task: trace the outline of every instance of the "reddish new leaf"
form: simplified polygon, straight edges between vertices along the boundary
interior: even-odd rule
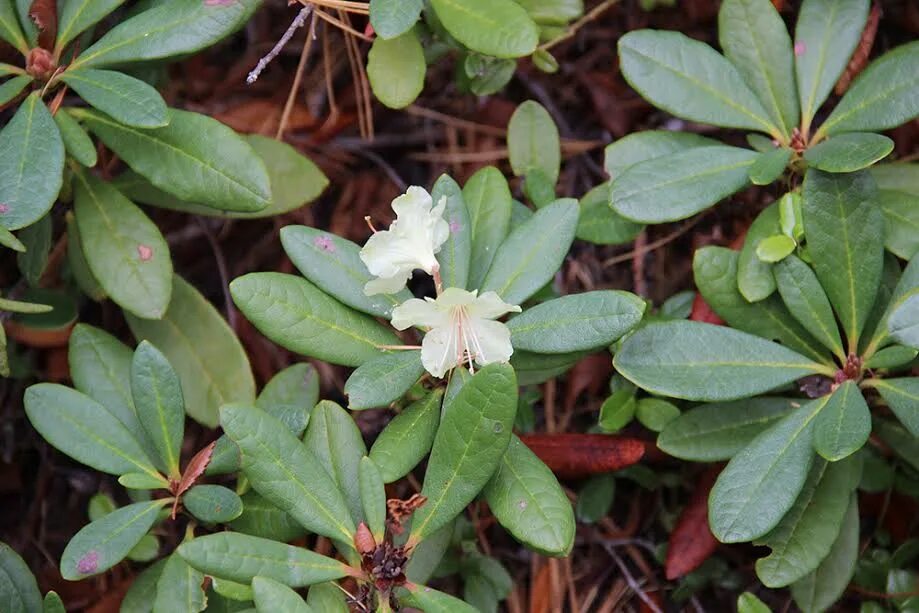
[[[39,46],[49,51],[54,48],[58,25],[57,4],[56,0],[33,0],[29,10],[29,16],[36,25],[39,31]]]
[[[724,321],[715,313],[699,293],[697,293],[693,302],[689,320],[718,325],[723,325]]]
[[[645,447],[644,442],[637,439],[599,434],[532,434],[520,436],[521,440],[557,475],[566,478],[576,478],[615,471],[635,464],[644,456]]]
[[[211,459],[216,442],[211,443],[197,453],[186,466],[185,470],[180,479],[177,483],[173,482],[173,490],[172,492],[175,497],[172,510],[172,518],[175,518],[180,498],[182,494],[190,488],[205,471]]]
[[[670,536],[665,567],[667,580],[673,580],[683,576],[696,569],[710,557],[717,548],[718,542],[711,532],[707,518],[709,494],[722,467],[720,465],[711,467],[700,476],[691,499],[681,514],[673,531]]]

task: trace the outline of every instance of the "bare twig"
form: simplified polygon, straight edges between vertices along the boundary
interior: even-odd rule
[[[312,4],[308,4],[301,9],[288,28],[275,45],[266,55],[259,60],[256,66],[248,75],[246,81],[250,85],[256,82],[261,74],[271,61],[273,61],[280,53],[293,36],[296,31],[305,25],[306,20],[313,8]]]

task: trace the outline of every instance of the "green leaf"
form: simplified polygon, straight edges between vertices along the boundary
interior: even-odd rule
[[[21,253],[26,251],[25,245],[12,233],[4,227],[0,225],[0,244],[8,248]]]
[[[605,432],[610,433],[619,431],[634,420],[637,405],[636,390],[635,386],[617,374],[611,382],[612,394],[601,404],[598,422],[598,426]]]
[[[15,98],[33,81],[33,77],[26,75],[18,75],[9,80],[4,83],[0,84],[0,105],[5,105]]]
[[[490,166],[478,170],[465,184],[462,193],[468,212],[472,237],[472,249],[467,287],[479,288],[490,268],[495,255],[508,233],[512,208],[512,198],[507,182],[498,169]]]
[[[909,260],[919,251],[919,195],[898,191],[881,189],[878,193],[878,203],[884,215],[885,225],[884,239],[886,249],[902,259]]]
[[[846,336],[850,352],[857,347],[860,334],[874,302],[880,279],[883,262],[883,216],[874,201],[876,191],[873,179],[866,172],[845,175],[829,174],[811,169],[805,176],[803,195],[803,213],[809,253],[813,261],[813,267],[838,316]]]
[[[409,583],[405,587],[407,595],[399,595],[400,603],[417,608],[427,613],[479,613],[478,609],[452,596],[429,587]]]
[[[647,130],[627,135],[613,142],[605,148],[605,158],[604,167],[614,182],[628,168],[638,163],[695,148],[721,145],[719,141],[688,132],[682,132],[663,130]]]
[[[350,542],[355,529],[347,505],[334,480],[325,470],[318,470],[319,459],[278,420],[254,407],[228,406],[221,409],[221,425],[226,433],[239,447],[242,453],[242,467],[254,490],[311,531],[333,538]],[[225,575],[228,579],[236,580],[233,575]]]
[[[313,611],[295,591],[282,583],[267,577],[257,576],[252,579],[252,586],[256,608],[259,613],[274,613],[282,611],[286,613],[309,613]]]
[[[27,251],[18,253],[16,258],[18,267],[27,283],[32,287],[37,287],[47,265],[52,241],[53,226],[51,216],[47,214],[35,223],[20,231],[19,238]]]
[[[372,445],[369,455],[379,469],[385,483],[391,483],[405,476],[429,453],[438,429],[443,390],[437,389],[409,406],[394,418],[383,430]]]
[[[31,46],[25,38],[19,25],[13,4],[10,0],[2,0],[0,3],[0,38],[8,42],[24,55],[27,55]]]
[[[450,35],[470,49],[485,55],[501,58],[513,58],[527,56],[534,52],[538,43],[538,29],[525,10],[512,0],[432,0],[431,4],[438,18]]]
[[[228,532],[224,532],[196,538],[181,545],[176,552],[192,566],[207,574],[245,584],[251,582],[257,576],[273,579],[287,586],[296,588],[345,577],[349,570],[344,564],[306,549],[256,537]]]
[[[50,113],[37,92],[33,92],[20,106],[13,117],[0,132],[0,202],[4,205],[0,213],[0,224],[9,230],[16,230],[30,225],[44,216],[50,209],[61,190],[64,159],[64,148],[60,133]]]
[[[610,184],[605,183],[593,189],[582,197],[580,201],[580,212],[576,235],[578,239],[601,245],[617,245],[627,243],[635,239],[645,226],[626,219],[609,207],[609,196]]]
[[[898,345],[894,345],[880,350],[865,361],[864,367],[870,369],[886,369],[900,367],[904,366],[915,359],[919,353],[919,350],[914,349]]]
[[[646,307],[645,301],[631,293],[622,291],[608,290],[587,292],[546,301],[512,318],[508,323],[514,348],[540,353],[564,353],[593,349],[609,345],[634,328],[641,320]]]
[[[446,205],[444,216],[448,223],[450,230],[448,239],[442,246],[437,258],[440,266],[441,275],[445,288],[455,287],[466,288],[469,278],[472,243],[472,235],[469,212],[466,207],[461,188],[452,178],[445,174],[440,176],[434,185],[431,193],[433,202],[437,205],[445,197]]]
[[[205,523],[227,523],[239,517],[243,510],[243,504],[238,495],[228,488],[217,485],[196,485],[187,491],[182,497],[182,502],[189,513],[199,520]]]
[[[709,46],[677,32],[641,30],[631,32],[620,38],[618,44],[621,72],[629,84],[654,105],[678,117],[719,126],[761,131],[777,135],[782,131],[771,121],[757,97],[747,86],[738,70],[726,59]]]
[[[490,509],[500,524],[518,540],[529,548],[549,556],[567,556],[574,543],[575,525],[572,506],[551,470],[516,436],[512,436],[506,451],[502,457],[497,470],[488,482],[483,492]]]
[[[857,484],[861,470],[861,463],[855,458],[842,462],[828,462],[821,460],[814,462],[807,479],[794,504],[778,524],[758,542],[771,548],[771,555],[756,561],[756,571],[759,578],[768,587],[774,588],[783,587],[801,579],[818,567],[820,563],[829,553],[841,530],[852,492]]]
[[[161,128],[145,129],[126,126],[105,115],[89,110],[80,110],[76,116],[129,166],[159,188],[182,199],[216,209],[250,212],[263,210],[271,204],[270,180],[264,163],[248,143],[227,126],[205,115],[173,109],[168,110],[169,125]],[[236,3],[226,6],[241,6]]]
[[[498,249],[493,262],[481,286],[481,292],[494,291],[509,304],[521,304],[552,279],[562,263],[574,238],[579,210],[577,201],[570,199],[561,199],[536,212],[531,218],[512,231]]]
[[[132,561],[139,562],[149,562],[157,558],[159,554],[160,543],[158,539],[155,535],[148,533],[142,537],[138,543],[128,554],[127,558]]]
[[[61,562],[61,573],[64,579],[74,581],[102,573],[123,560],[132,549],[154,524],[162,507],[169,503],[169,499],[158,500],[135,503],[118,509],[81,529],[70,541],[63,552]]]
[[[771,264],[779,262],[793,253],[797,245],[794,239],[783,234],[763,238],[759,243],[756,249],[756,256],[762,261]]]
[[[894,452],[900,458],[913,468],[919,470],[919,439],[893,421],[879,419],[874,421],[874,431],[882,441],[888,445]]]
[[[84,166],[89,167],[95,166],[97,162],[97,154],[95,146],[87,133],[77,121],[64,109],[59,109],[54,118],[59,130],[67,153],[78,162]]]
[[[75,171],[74,210],[75,218],[87,262],[94,277],[112,300],[134,315],[146,319],[158,319],[163,317],[171,299],[173,269],[168,245],[155,224],[135,205],[109,184],[88,173]]]
[[[197,613],[204,610],[208,601],[202,586],[205,578],[203,574],[190,566],[179,555],[173,554],[167,558],[161,574],[157,581],[155,598],[152,609],[153,613],[167,613],[180,611],[184,613]]]
[[[832,137],[808,149],[804,154],[804,160],[812,167],[831,173],[849,173],[869,167],[884,158],[893,150],[894,144],[890,138],[877,134],[858,132],[854,132]]]
[[[66,0],[61,7],[55,51],[59,53],[63,49],[80,34],[98,22],[111,13],[122,4],[125,0]]]
[[[219,41],[239,28],[260,4],[259,0],[242,0],[230,3],[209,3],[198,0],[167,0],[120,23],[78,56],[71,66],[71,70],[90,66],[98,67],[161,59],[194,53]]]
[[[561,162],[561,148],[558,130],[552,118],[543,106],[531,99],[520,104],[513,114],[508,124],[507,141],[510,164],[516,176],[526,176],[534,169],[542,171],[553,186],[558,180]]]
[[[815,457],[812,444],[814,419],[830,399],[826,396],[806,403],[760,434],[749,444],[734,456],[719,476],[709,498],[708,515],[712,532],[720,541],[728,543],[749,541],[763,536],[775,527],[793,505],[803,487]]]
[[[66,610],[60,596],[55,591],[49,591],[45,596],[42,607],[42,613],[66,613]]]
[[[329,582],[312,585],[309,589],[307,599],[307,603],[316,611],[320,613],[350,613],[350,609],[346,603],[343,592],[339,589],[335,583]]]
[[[119,476],[118,483],[127,489],[142,490],[168,489],[168,483],[165,478],[159,475],[155,476],[147,473],[128,473]]]
[[[853,494],[849,500],[848,507],[844,516],[839,534],[828,555],[822,560],[817,568],[791,586],[791,592],[796,603],[802,610],[815,613],[821,613],[837,602],[844,592],[855,572],[859,549],[859,522],[857,497]]]
[[[816,419],[814,426],[814,447],[818,454],[832,463],[845,458],[857,451],[866,443],[871,431],[871,418],[869,409],[857,385],[851,381],[846,381],[833,392],[829,401]]]
[[[117,71],[89,69],[66,70],[61,76],[61,80],[68,85],[82,98],[91,105],[124,125],[143,128],[157,128],[167,125],[169,121],[166,104],[158,92],[145,82]]]
[[[800,112],[794,84],[794,59],[791,40],[782,18],[769,0],[729,0],[721,4],[718,19],[719,41],[726,57],[737,69],[745,81],[761,102],[773,124],[781,128],[782,133],[787,137],[798,124]]]
[[[848,132],[878,132],[896,127],[911,120],[919,114],[919,78],[914,67],[919,60],[919,42],[913,41],[889,51],[874,61],[859,75],[831,114],[821,126],[819,132],[832,135]]]
[[[907,377],[905,378],[881,379],[873,379],[874,386],[892,411],[900,421],[914,436],[919,437],[919,377]]]
[[[16,313],[12,320],[32,330],[58,331],[62,332],[72,326],[77,318],[77,307],[74,296],[65,290],[61,289],[49,289],[33,287],[25,290],[22,294],[23,302],[7,300],[0,298],[0,309]]]
[[[609,514],[615,496],[616,482],[612,474],[600,474],[590,478],[583,484],[578,492],[576,507],[575,511],[578,521],[590,524],[596,523]]]
[[[255,395],[255,384],[246,353],[230,327],[213,306],[192,286],[176,274],[173,278],[172,301],[162,320],[147,320],[127,315],[126,319],[136,338],[149,341],[162,351],[179,375],[188,415],[203,425],[214,427],[218,420],[218,407],[229,402],[252,403]]]
[[[892,190],[905,192],[914,195],[919,195],[919,176],[916,172],[919,164],[903,162],[895,162],[876,165],[869,170],[875,179],[880,189],[885,190]]]
[[[423,0],[371,0],[369,9],[371,25],[378,36],[384,39],[391,39],[397,37],[411,29],[419,19],[423,6]]]
[[[450,409],[443,418],[435,438],[422,490],[428,502],[414,513],[410,543],[421,541],[454,518],[482,489],[499,466],[510,440],[514,418],[517,408],[517,382],[513,367],[498,363],[485,366],[465,384],[450,404]]]
[[[412,103],[422,91],[427,67],[423,48],[416,33],[411,29],[396,37],[387,39],[383,37],[375,38],[368,55],[367,74],[375,97],[386,106],[395,109],[401,109]]]
[[[32,0],[10,0],[10,3],[14,5],[22,30],[31,47],[37,46],[38,31],[35,23],[29,15],[31,8]]]
[[[280,232],[281,241],[285,251],[302,275],[325,293],[347,306],[370,315],[390,319],[393,308],[411,298],[411,294],[406,288],[395,294],[379,294],[368,297],[364,292],[364,287],[372,278],[359,256],[360,246],[334,234],[305,226],[284,226]]]
[[[74,218],[71,214],[66,216],[67,228],[67,256],[71,274],[78,288],[90,298],[96,301],[103,301],[107,295],[93,275],[86,260],[81,238]]]
[[[751,182],[755,185],[768,185],[778,180],[782,175],[789,163],[793,153],[791,149],[783,148],[775,148],[766,152],[760,153],[752,165],[748,168],[748,175]]]
[[[750,303],[761,301],[773,294],[777,287],[771,264],[763,261],[758,257],[756,251],[761,241],[767,238],[781,233],[779,205],[771,204],[754,219],[747,232],[737,265],[737,286],[742,296]]]
[[[282,406],[302,407],[308,413],[318,402],[320,390],[319,374],[311,364],[299,363],[288,367],[276,374],[264,387],[256,400],[256,406],[269,412],[274,408]],[[303,433],[301,428],[300,432],[294,431],[298,437]]]
[[[48,442],[62,452],[80,462],[100,471],[117,475],[133,472],[142,472],[154,476],[158,474],[138,441],[117,418],[99,403],[75,390],[56,384],[42,383],[31,386],[26,390],[24,400],[25,409],[31,423]]]
[[[791,412],[799,403],[798,399],[774,397],[757,397],[729,402],[702,405],[685,412],[667,424],[657,439],[657,446],[666,453],[681,459],[700,462],[711,462],[728,460],[747,446],[759,435]]]
[[[897,342],[910,348],[919,349],[919,290],[914,290],[902,299],[892,302],[889,316],[887,320],[887,327],[891,338]]]
[[[799,193],[795,192],[788,192],[779,199],[779,218],[782,234],[790,237],[798,241],[804,239],[803,220],[803,216],[801,208],[802,199]]]
[[[810,267],[797,257],[790,255],[774,267],[779,292],[783,301],[793,316],[818,340],[843,360],[846,356],[839,333],[838,327],[828,298],[816,275]]]
[[[747,149],[725,146],[713,146],[687,150],[659,157],[633,165],[613,182],[610,191],[610,202],[613,209],[626,218],[640,223],[660,223],[685,219],[713,205],[722,199],[738,191],[749,184],[748,170],[759,154]]]
[[[690,321],[653,322],[628,337],[615,357],[614,363],[618,371],[638,386],[657,394],[690,400],[709,401],[731,400],[757,395],[811,374],[826,373],[826,368],[782,346],[733,329]]]
[[[121,605],[121,613],[151,613],[157,592],[156,585],[169,559],[176,556],[167,557],[156,562],[139,573],[134,579]]]
[[[348,398],[348,409],[359,410],[388,406],[402,396],[424,373],[419,351],[407,350],[385,354],[365,362],[354,371],[346,381],[344,390]]]
[[[512,357],[510,362],[513,367],[518,378],[518,382],[521,386],[542,383],[566,372],[585,356],[588,352],[576,352],[564,354],[539,354],[522,351],[516,351]]]
[[[35,577],[19,554],[5,543],[0,542],[0,599],[9,609],[9,613],[42,613],[42,598]],[[0,19],[4,12],[0,11]]]
[[[321,401],[313,410],[303,441],[308,451],[312,453],[335,483],[347,502],[355,526],[363,519],[359,479],[359,467],[361,459],[367,452],[361,433],[355,422],[347,412],[332,401]]]
[[[234,301],[246,317],[268,338],[297,353],[341,365],[357,366],[381,354],[380,345],[401,345],[399,338],[368,316],[356,312],[331,298],[304,279],[282,273],[252,273],[231,281],[230,288]]]
[[[635,414],[636,419],[645,427],[654,432],[661,432],[668,424],[680,416],[680,411],[678,407],[667,401],[657,398],[641,398],[637,404]]]
[[[366,456],[361,459],[359,467],[359,477],[360,495],[365,522],[378,543],[382,542],[386,526],[386,499],[385,485],[379,470],[373,460]]]
[[[306,535],[306,530],[287,513],[279,509],[254,491],[250,490],[241,497],[243,508],[242,514],[230,523],[232,531],[281,542],[288,542]]]
[[[806,134],[819,107],[824,102],[848,63],[859,42],[868,16],[869,4],[868,0],[806,0],[800,7],[794,38],[796,54],[795,61],[796,80],[802,118],[802,131]]]
[[[756,596],[749,592],[744,592],[737,598],[737,609],[738,613],[771,613],[772,610]]]

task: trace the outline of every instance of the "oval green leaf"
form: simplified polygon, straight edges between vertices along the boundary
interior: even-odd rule
[[[20,555],[7,544],[0,542],[0,599],[9,609],[11,613],[42,613],[42,598],[35,577]],[[0,10],[0,19],[4,15]]]
[[[391,483],[405,476],[429,453],[438,429],[443,391],[438,388],[425,397],[413,403],[393,419],[383,430],[372,445],[369,456],[378,467],[385,483]]]
[[[344,390],[348,398],[348,409],[359,410],[388,406],[402,396],[425,373],[418,350],[405,350],[385,354],[366,362],[356,369],[346,381]]]
[[[516,176],[526,176],[533,170],[541,170],[550,184],[554,186],[558,179],[561,162],[561,147],[558,130],[552,118],[543,106],[531,99],[520,104],[512,115],[507,128],[507,141],[510,164]]]
[[[450,226],[450,234],[437,256],[444,288],[455,287],[465,289],[469,278],[472,243],[472,234],[469,215],[460,186],[449,175],[441,175],[435,183],[431,193],[433,202],[438,205],[442,199],[446,197],[446,205],[444,216]]]
[[[893,150],[894,144],[890,138],[877,134],[856,132],[835,136],[812,147],[804,152],[804,160],[812,167],[831,173],[847,173],[857,171],[869,167],[884,158]]]
[[[530,55],[536,50],[539,36],[537,26],[522,7],[512,0],[432,0],[431,4],[438,18],[450,35],[470,49],[485,55],[501,58],[515,58]]]
[[[389,39],[378,37],[374,40],[368,55],[367,75],[374,94],[385,106],[395,109],[401,109],[414,102],[423,89],[425,73],[427,68],[424,51],[418,38],[414,31],[410,30],[397,37]]]
[[[472,247],[467,287],[479,288],[489,270],[496,253],[509,232],[512,209],[512,199],[509,187],[504,177],[498,169],[488,166],[477,171],[467,182],[463,188],[462,195],[468,211],[472,241]]]
[[[66,70],[61,76],[61,80],[68,85],[89,104],[124,125],[145,128],[155,128],[165,126],[169,121],[166,104],[158,92],[145,82],[117,71],[90,69]]]
[[[260,576],[255,576],[252,581],[252,587],[256,609],[260,613],[273,613],[282,611],[286,613],[312,613],[313,609],[291,588],[271,578]]]
[[[217,485],[196,485],[187,491],[182,497],[182,503],[190,514],[202,522],[207,523],[227,523],[239,517],[243,510],[243,504],[239,496],[231,490],[225,487]]]

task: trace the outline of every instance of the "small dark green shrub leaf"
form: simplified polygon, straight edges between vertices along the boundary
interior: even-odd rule
[[[252,579],[252,586],[256,608],[259,613],[274,613],[282,611],[286,613],[312,613],[313,609],[291,588],[286,585],[268,577],[257,576]]]
[[[783,234],[780,234],[767,237],[760,241],[756,249],[756,257],[767,264],[773,264],[779,262],[793,253],[796,247],[796,243],[794,239]]]
[[[319,374],[311,364],[305,363],[299,363],[288,367],[276,374],[265,386],[256,399],[256,406],[269,412],[278,407],[287,406],[302,408],[308,414],[319,400]],[[292,428],[296,436],[300,436],[306,425],[305,421],[300,428]]]
[[[522,351],[515,351],[510,362],[514,369],[517,376],[519,385],[532,385],[544,382],[566,372],[585,356],[588,352],[577,352],[562,354],[540,354]]]
[[[415,31],[409,30],[394,38],[377,37],[374,41],[368,56],[367,73],[374,94],[378,100],[388,107],[396,109],[404,108],[413,102],[422,91],[427,67],[423,48]]]
[[[521,6],[512,0],[432,0],[431,4],[439,19],[448,32],[461,43],[470,49],[485,55],[501,58],[513,58],[527,56],[535,51],[538,40],[538,28]]]
[[[361,459],[359,467],[359,476],[360,494],[365,522],[379,544],[382,540],[385,530],[386,512],[386,497],[385,486],[379,470],[371,458],[366,456]]]
[[[9,80],[4,83],[0,84],[0,105],[5,105],[18,96],[34,79],[28,75],[18,75]]]
[[[358,313],[336,301],[304,279],[281,273],[251,273],[231,281],[230,288],[234,301],[246,317],[267,337],[292,351],[329,362],[349,366],[358,366],[368,360],[381,355],[380,345],[400,345],[401,341],[390,331],[366,315]]]
[[[748,175],[751,182],[755,185],[768,185],[778,180],[782,175],[790,160],[792,155],[792,150],[785,148],[775,148],[766,152],[760,153],[752,165],[748,168]]]
[[[417,608],[427,613],[477,613],[479,610],[457,598],[429,587],[409,583],[405,587],[408,593],[399,596],[399,601],[403,604]]]
[[[133,548],[154,524],[161,508],[168,504],[168,499],[136,503],[120,508],[81,529],[69,542],[63,553],[61,561],[61,573],[65,580],[75,581],[104,572],[125,558]]]
[[[829,401],[815,420],[814,429],[814,448],[825,459],[834,462],[847,457],[862,447],[867,440],[871,430],[871,420],[869,408],[856,384],[851,381],[846,381],[834,391]]]
[[[575,510],[578,521],[590,524],[595,523],[607,516],[611,508],[615,496],[616,482],[613,474],[603,474],[593,476],[583,483],[579,491]]]
[[[509,443],[515,414],[517,409],[517,383],[513,368],[506,364],[489,364],[476,373],[462,388],[450,404],[435,438],[422,490],[427,502],[414,515],[410,543],[417,543],[451,520],[477,495],[497,469]]]
[[[462,195],[468,211],[472,236],[472,247],[467,287],[479,288],[488,272],[496,253],[507,235],[510,225],[512,202],[510,190],[506,180],[497,168],[489,166],[479,170],[469,179],[463,188]]]
[[[646,305],[644,300],[628,292],[609,290],[588,292],[567,296],[544,302],[511,319],[508,323],[514,348],[539,353],[564,353],[593,349],[609,345],[629,331],[641,321]]]
[[[30,225],[44,216],[55,202],[62,185],[64,157],[64,147],[58,128],[38,92],[33,92],[19,107],[15,114],[0,132],[0,201],[4,206],[0,215],[0,224],[9,230],[16,230]]]
[[[306,530],[287,513],[281,510],[254,491],[250,490],[241,497],[243,508],[242,514],[230,523],[232,531],[281,542],[289,542],[306,534]]]
[[[780,213],[778,204],[772,204],[762,211],[749,227],[739,257],[737,265],[737,286],[742,296],[751,303],[761,301],[773,294],[776,289],[776,282],[772,270],[772,266],[758,257],[756,252],[760,242],[768,237],[781,234]]]
[[[852,172],[869,167],[887,156],[893,149],[894,144],[892,140],[885,136],[877,134],[856,132],[832,137],[828,140],[822,142],[807,150],[804,154],[804,159],[810,166],[825,171],[835,173],[845,173]]]
[[[621,377],[617,377],[623,382],[601,405],[598,421],[599,427],[605,432],[612,433],[620,430],[630,423],[634,418],[637,407],[636,387]]]
[[[83,166],[92,167],[97,164],[97,155],[96,148],[88,134],[76,120],[64,109],[60,109],[54,116],[67,153]]]
[[[550,184],[554,185],[558,179],[561,162],[561,148],[558,130],[552,118],[543,106],[531,99],[520,104],[513,114],[508,124],[507,140],[510,164],[516,176],[526,176],[534,169],[542,171]]]
[[[614,182],[628,168],[638,163],[694,148],[720,145],[719,141],[688,132],[661,130],[647,130],[627,135],[609,144],[605,149],[605,158],[604,167]]]
[[[383,430],[372,445],[369,456],[377,466],[385,483],[390,483],[402,478],[416,466],[429,452],[438,429],[443,391],[438,389],[412,404],[394,418]]]
[[[182,502],[189,513],[201,521],[207,523],[227,523],[239,517],[243,509],[243,504],[238,495],[228,488],[217,485],[196,485],[187,491],[182,498]]]
[[[250,583],[255,576],[271,578],[290,587],[301,587],[340,578],[347,575],[347,567],[338,561],[312,552],[306,549],[252,536],[225,532],[197,538],[181,545],[176,552],[191,565],[206,574],[241,583]]]
[[[891,308],[887,322],[887,327],[891,337],[897,342],[910,348],[919,349],[919,288],[891,304]]]
[[[42,606],[42,613],[66,613],[66,610],[60,596],[55,591],[49,591],[45,596]]]
[[[397,400],[413,385],[417,382],[424,372],[419,351],[412,350],[394,351],[369,360],[357,368],[346,381],[344,390],[349,399],[348,408],[352,410],[358,410],[381,407],[385,407]]]
[[[915,359],[919,353],[919,350],[914,349],[898,345],[894,345],[880,350],[864,362],[865,368],[876,369],[884,369],[904,366]]]
[[[517,437],[513,436],[495,474],[491,477],[483,492],[491,511],[505,529],[526,546],[546,555],[555,556],[567,556],[574,542],[575,524],[572,506],[551,470]]]
[[[449,225],[450,233],[448,238],[437,255],[444,287],[466,288],[469,277],[471,260],[472,236],[470,217],[463,196],[462,188],[448,175],[443,175],[435,182],[431,193],[433,202],[436,207],[443,198],[447,198],[444,216]]]
[[[79,231],[72,213],[66,217],[67,227],[67,257],[71,273],[78,288],[94,301],[101,301],[106,298],[106,294],[93,274],[86,259]]]
[[[771,613],[772,610],[759,598],[750,592],[743,592],[737,599],[737,609],[738,613]]]
[[[640,233],[644,225],[636,223],[623,217],[609,207],[609,197],[610,183],[604,183],[585,194],[580,201],[580,212],[576,235],[579,239],[597,244],[605,244],[616,245],[631,242]]]
[[[657,398],[643,398],[638,400],[635,412],[636,419],[645,427],[654,432],[660,432],[671,422],[680,416],[680,409],[675,405],[665,400]]]
[[[33,224],[22,230],[19,234],[19,238],[26,250],[17,254],[16,258],[18,267],[27,283],[32,287],[37,287],[46,268],[52,241],[53,226],[50,212]]]
[[[344,595],[334,582],[327,582],[313,585],[309,589],[307,600],[308,605],[317,613],[351,613],[345,599]]]
[[[205,609],[207,599],[203,588],[204,574],[188,565],[178,554],[172,554],[167,558],[156,584],[156,595],[153,604],[153,612],[179,611],[191,613],[197,613]]]
[[[61,8],[58,24],[58,33],[56,43],[56,50],[60,51],[65,47],[81,33],[111,13],[122,4],[125,0],[66,0]]]
[[[143,81],[117,71],[89,69],[66,70],[60,78],[89,104],[125,125],[144,128],[155,128],[167,125],[169,119],[166,105],[159,93],[152,87]]]
[[[0,542],[0,599],[11,613],[42,613],[42,598],[34,575],[19,554],[5,543]],[[0,21],[3,17],[3,11],[0,9]]]
[[[169,484],[164,477],[158,475],[156,476],[146,473],[126,473],[118,477],[118,482],[127,489],[144,490],[167,489]]]
[[[912,194],[905,192],[884,189],[878,192],[878,203],[884,215],[885,223],[885,229],[884,236],[886,249],[902,259],[910,260],[919,250],[919,194]]]
[[[909,377],[905,378],[885,379],[874,379],[874,386],[900,421],[914,436],[919,437],[919,377]]]
[[[19,25],[13,4],[10,1],[6,0],[0,3],[0,38],[8,42],[23,54],[27,54],[31,47],[29,43],[25,38]]]
[[[838,356],[844,359],[846,354],[843,348],[837,323],[833,314],[832,308],[824,290],[812,269],[796,256],[789,256],[774,267],[779,292],[785,305],[794,317],[818,340]]]
[[[369,7],[371,24],[379,37],[386,39],[398,37],[413,27],[420,17],[423,6],[423,0],[372,0]]]
[[[154,563],[139,573],[134,579],[122,603],[121,608],[121,613],[151,613],[156,596],[156,585],[168,560],[173,556],[164,558]]]

